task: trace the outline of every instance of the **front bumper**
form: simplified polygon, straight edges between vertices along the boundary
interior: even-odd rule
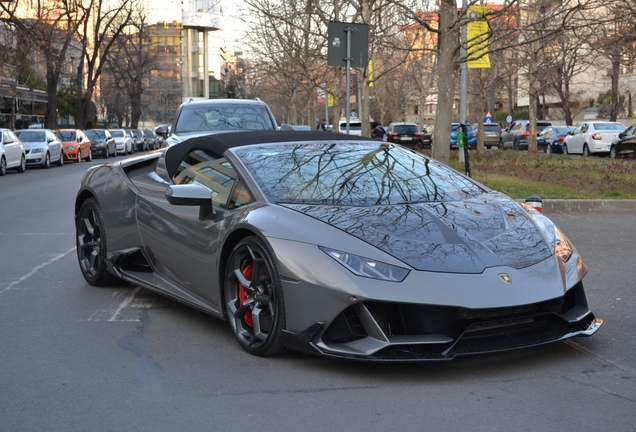
[[[483,309],[370,301],[359,303],[348,308],[327,326],[319,322],[299,333],[284,331],[285,345],[291,349],[325,356],[368,361],[449,361],[457,356],[498,352],[537,346],[580,336],[592,336],[604,322],[588,310],[582,283],[579,283],[562,297],[533,304],[501,308]]]
[[[39,153],[31,153],[31,151],[25,151],[26,155],[26,166],[44,166],[45,162],[45,159],[46,151]]]
[[[93,146],[91,147],[92,155],[95,156],[108,156],[109,154],[108,147],[106,146]]]
[[[77,148],[73,150],[64,150],[64,156],[65,160],[70,161],[78,161],[79,159],[79,148]]]

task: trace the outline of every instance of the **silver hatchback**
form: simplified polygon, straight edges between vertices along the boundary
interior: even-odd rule
[[[44,168],[49,168],[52,162],[59,166],[64,166],[63,142],[49,129],[25,129],[23,130],[16,130],[15,133],[24,144],[26,159],[26,166],[38,166]]]

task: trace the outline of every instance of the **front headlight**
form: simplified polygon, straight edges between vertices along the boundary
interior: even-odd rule
[[[556,226],[553,222],[530,206],[522,202],[522,205],[533,218],[545,236],[546,240],[547,240],[556,256],[564,262],[568,261],[572,255],[572,248],[567,238]]]
[[[403,281],[409,273],[410,270],[395,266],[386,263],[331,249],[323,247],[320,247],[321,250],[334,259],[354,274],[358,276],[388,281],[399,282]]]
[[[34,154],[43,153],[43,149],[41,148],[35,148],[30,151],[30,153]]]

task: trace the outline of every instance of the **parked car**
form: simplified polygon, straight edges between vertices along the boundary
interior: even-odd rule
[[[428,125],[422,129],[422,145],[425,147],[431,147],[432,145],[432,140],[434,128],[434,125]]]
[[[507,128],[502,131],[501,138],[502,148],[512,148],[516,150],[527,149],[528,145],[528,140],[530,133],[530,124],[529,120],[516,120]],[[538,136],[545,128],[552,125],[550,122],[541,121],[537,121],[536,126],[536,132]]]
[[[133,140],[133,144],[135,147],[135,151],[147,151],[149,148],[146,138],[142,130],[138,129],[132,129],[131,132],[132,132]]]
[[[115,140],[107,129],[91,129],[85,131],[85,132],[91,143],[92,156],[101,156],[108,159],[111,156],[116,156],[117,152]]]
[[[451,149],[455,149],[459,148],[457,141],[458,133],[461,127],[461,123],[451,123],[450,141],[450,145]],[[474,149],[476,147],[477,141],[476,135],[471,125],[467,125],[468,131],[467,135],[469,146]]]
[[[586,121],[579,124],[565,139],[563,145],[563,154],[580,154],[584,156],[595,154],[609,154],[611,146],[614,140],[618,138],[619,133],[625,130],[625,126],[618,122],[602,121]]]
[[[411,147],[422,146],[422,134],[417,124],[416,123],[400,122],[390,123],[386,133],[386,140],[389,142],[400,144]]]
[[[24,173],[26,169],[26,157],[24,145],[14,132],[9,129],[0,128],[0,176],[5,176],[8,169],[15,169],[20,173]]]
[[[496,123],[483,123],[483,136],[484,144],[485,148],[489,149],[495,146],[501,147],[501,137],[502,129],[500,125]],[[474,123],[472,127],[476,135],[477,134],[478,128],[478,123]]]
[[[121,163],[102,164],[84,175],[74,205],[78,267],[88,285],[108,286],[121,280],[162,294],[227,321],[238,345],[251,355],[266,356],[290,350],[359,361],[440,361],[471,354],[490,353],[539,346],[581,336],[592,336],[604,323],[590,309],[583,282],[588,267],[563,233],[547,218],[528,205],[488,189],[431,158],[396,145],[365,138],[319,132],[253,131],[192,138],[148,155]]]
[[[292,125],[293,129],[297,131],[310,131],[312,130],[310,126],[306,125]],[[325,124],[325,128],[326,130],[326,126]]]
[[[161,148],[159,137],[154,131],[150,130],[143,130],[148,149],[153,150],[160,148]]]
[[[24,144],[27,166],[36,166],[49,168],[53,162],[59,166],[64,166],[64,154],[62,141],[49,129],[24,129],[22,130],[16,130],[15,133]]]
[[[128,135],[124,129],[108,129],[111,135],[115,141],[116,145],[116,150],[118,154],[120,153],[125,155],[134,153],[136,149],[133,143],[132,137]]]
[[[92,150],[90,141],[83,131],[78,129],[61,129],[54,132],[57,137],[62,141],[65,160],[72,162],[77,161],[77,162],[86,161],[92,161]]]
[[[537,149],[546,153],[563,153],[563,144],[566,136],[575,129],[571,126],[548,126],[537,136]]]
[[[612,143],[610,150],[610,157],[614,159],[621,157],[632,157],[636,156],[636,123],[619,133],[617,138]]]
[[[176,114],[171,132],[166,141],[167,146],[171,146],[191,137],[234,131],[259,130],[259,131],[278,130],[278,126],[274,117],[267,104],[258,99],[251,100],[243,99],[211,99],[198,101],[190,100],[181,104]],[[163,125],[155,129],[158,134],[166,135],[168,131],[167,126]],[[281,125],[281,130],[294,130],[291,125],[285,123]]]
[[[362,124],[360,120],[356,119],[349,119],[349,135],[358,136],[362,136]],[[346,133],[347,128],[346,118],[340,120],[339,129],[339,133]]]

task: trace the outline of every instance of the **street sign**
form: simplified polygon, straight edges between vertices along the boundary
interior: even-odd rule
[[[487,112],[486,117],[485,115],[484,122],[487,123],[492,123],[493,118],[490,112]]]
[[[359,68],[366,68],[368,65],[368,44],[369,26],[365,24],[333,22],[329,22],[328,27],[328,65],[346,67],[347,65],[347,30],[351,28],[351,46],[351,60],[350,67]]]
[[[511,123],[513,119],[512,116],[508,115],[506,119],[507,123]]]

